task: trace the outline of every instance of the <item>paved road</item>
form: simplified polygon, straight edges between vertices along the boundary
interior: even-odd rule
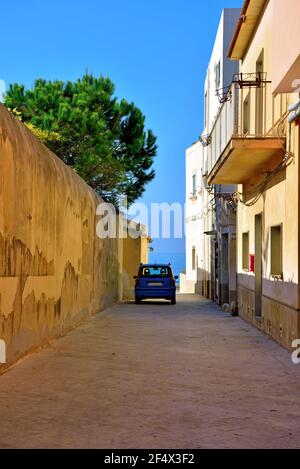
[[[0,378],[0,447],[47,447],[72,448],[89,447],[112,448],[232,448],[246,447],[291,448],[300,447],[300,367],[292,364],[290,354],[239,318],[233,318],[214,305],[197,297],[182,296],[177,307],[164,304],[137,305],[129,304],[117,305],[96,316],[65,337],[53,343],[51,347],[28,358]]]

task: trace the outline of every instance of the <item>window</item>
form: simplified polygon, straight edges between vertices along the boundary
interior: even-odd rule
[[[192,177],[192,195],[195,196],[197,191],[197,180],[196,175],[195,173]]]
[[[271,227],[271,247],[270,245],[271,253],[271,276],[276,277],[282,277],[282,227],[280,226],[273,226],[275,227]]]
[[[138,277],[149,278],[172,278],[173,276],[171,268],[168,266],[147,266],[149,267],[144,267],[140,269]]]
[[[247,96],[244,101],[243,106],[243,134],[245,135],[249,133],[250,129],[250,93],[248,92]]]
[[[205,128],[207,128],[208,122],[208,93],[206,90],[205,97],[205,113],[204,111]]]
[[[220,88],[221,74],[221,67],[220,60],[215,66],[215,84],[216,90]]]
[[[192,249],[192,270],[196,270],[196,249],[194,246]]]
[[[249,271],[249,232],[245,233],[243,233],[242,238],[242,269],[246,271]]]

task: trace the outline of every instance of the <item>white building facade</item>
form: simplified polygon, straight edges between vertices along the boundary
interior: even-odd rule
[[[212,294],[210,290],[211,286],[211,239],[203,233],[211,230],[213,219],[213,212],[210,205],[211,195],[203,183],[203,174],[205,173],[202,144],[198,141],[186,150],[186,274],[181,276],[180,288],[182,292],[189,293],[197,293],[210,298]]]
[[[235,250],[235,215],[227,201],[231,193],[235,191],[234,186],[208,186],[206,180],[208,172],[208,146],[218,145],[212,139],[214,126],[221,104],[222,99],[226,94],[226,89],[231,83],[234,75],[237,71],[237,63],[231,61],[226,57],[239,14],[241,9],[225,9],[222,13],[210,61],[207,70],[204,91],[204,128],[200,139],[186,150],[186,274],[181,276],[181,291],[189,293],[197,293],[216,301],[220,304],[235,301],[235,266],[231,256]]]

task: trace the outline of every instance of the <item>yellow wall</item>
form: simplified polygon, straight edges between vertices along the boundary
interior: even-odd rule
[[[272,0],[274,9],[273,24],[274,37],[273,48],[273,75],[272,86],[274,91],[282,92],[295,92],[300,86],[300,43],[299,39],[300,35],[300,4],[299,0]]]
[[[132,300],[134,297],[134,293],[135,281],[133,277],[137,275],[139,267],[141,263],[146,264],[148,263],[148,249],[149,241],[146,236],[135,239],[132,238],[128,235],[123,242],[123,264],[124,268],[123,277],[123,300]]]
[[[289,132],[287,127],[287,148],[294,154],[294,161],[283,171],[275,177],[269,187],[258,201],[249,207],[240,203],[238,209],[238,293],[240,314],[263,329],[286,347],[290,347],[293,339],[300,337],[299,304],[299,264],[298,260],[299,244],[298,188],[299,184],[299,127],[293,124]],[[263,230],[263,304],[261,321],[257,322],[255,318],[254,301],[254,291],[255,279],[254,274],[242,271],[242,233],[249,232],[250,238],[250,254],[254,254],[255,233],[254,228],[255,215],[262,212]],[[276,33],[273,29],[273,3],[269,2],[259,25],[242,63],[240,71],[244,73],[255,72],[256,68],[256,62],[263,47],[264,51],[264,69],[267,73],[268,80],[272,80],[273,73],[272,66],[273,40]],[[283,95],[273,96],[271,85],[266,88],[265,120],[267,131],[272,131],[277,136],[276,123],[283,115],[286,123],[286,114],[287,104],[298,100],[296,95]],[[283,228],[283,280],[274,280],[270,274],[270,227],[281,224]],[[255,190],[256,186],[266,177],[266,172],[274,166],[274,160],[267,165],[259,168],[254,176],[250,178],[244,186],[239,186],[239,191],[244,193]],[[255,133],[255,101],[251,102],[251,133]]]
[[[121,297],[123,272],[122,257],[123,240],[113,239],[100,240],[96,235],[96,208],[103,200],[69,168],[34,137],[26,127],[15,119],[4,107],[0,105],[0,339],[5,340],[7,347],[7,362],[10,364],[47,341],[68,331],[84,318],[101,310]],[[130,256],[130,249],[134,250],[134,242],[127,252]],[[140,239],[135,244],[140,247]],[[0,365],[0,371],[6,367]]]
[[[276,96],[272,94],[273,89],[272,85],[273,79],[273,60],[274,62],[273,43],[277,33],[273,28],[273,1],[267,3],[267,6],[257,29],[243,60],[240,65],[240,73],[252,73],[256,72],[256,63],[259,58],[263,50],[264,64],[263,71],[267,73],[267,81],[270,81],[262,91],[265,103],[265,109],[263,121],[265,133],[270,135],[274,129],[273,134],[277,136],[276,129],[273,128],[287,109],[287,103],[288,95],[282,94]],[[250,90],[251,101],[250,106],[251,111],[250,134],[255,135],[255,105],[257,89],[254,88]],[[244,101],[249,89],[240,90],[240,101]],[[240,121],[240,129],[242,134],[242,124]]]

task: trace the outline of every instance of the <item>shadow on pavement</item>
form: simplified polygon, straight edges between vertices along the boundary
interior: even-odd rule
[[[151,306],[155,305],[162,306],[162,305],[169,306],[171,305],[170,301],[165,300],[157,301],[145,300],[141,302],[142,303],[136,305],[134,301],[128,301],[124,303],[127,304],[134,305],[138,307],[139,306]],[[174,304],[173,306],[175,306]]]

